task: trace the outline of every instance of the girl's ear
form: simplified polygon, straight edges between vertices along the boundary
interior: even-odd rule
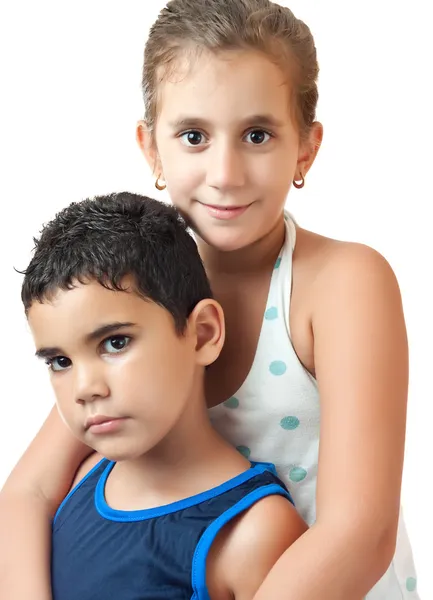
[[[136,131],[136,140],[153,174],[157,177],[162,178],[162,168],[160,162],[159,157],[152,133],[143,119],[137,122]]]
[[[306,139],[301,142],[296,171],[295,176],[295,180],[304,178],[314,162],[321,145],[323,137],[323,127],[321,123],[315,122],[312,126]]]

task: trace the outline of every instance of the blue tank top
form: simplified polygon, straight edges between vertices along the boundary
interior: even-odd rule
[[[216,488],[165,506],[145,510],[121,511],[110,508],[105,501],[105,483],[115,463],[103,459],[79,483],[62,502],[54,518],[52,536],[52,588],[54,600],[210,600],[206,585],[206,558],[216,536],[229,521],[264,497],[275,494],[285,496],[291,501],[290,495],[283,483],[277,478],[274,465],[266,463],[252,463],[251,468]]]

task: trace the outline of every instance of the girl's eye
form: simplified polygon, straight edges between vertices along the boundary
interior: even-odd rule
[[[205,136],[199,131],[195,130],[192,130],[185,132],[179,136],[183,144],[190,147],[194,146],[198,146],[202,144],[205,140]]]
[[[117,335],[111,337],[104,340],[102,344],[104,351],[110,354],[115,354],[123,351],[129,344],[131,340],[130,336],[122,335]]]
[[[271,139],[272,135],[267,132],[258,128],[247,133],[245,137],[246,140],[255,145],[261,145],[265,143]]]
[[[58,356],[56,357],[50,358],[46,360],[46,364],[49,366],[50,370],[55,371],[55,372],[62,371],[70,367],[72,363],[70,359],[66,357],[62,356]]]

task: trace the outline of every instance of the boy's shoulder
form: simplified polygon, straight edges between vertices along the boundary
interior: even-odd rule
[[[81,464],[76,473],[70,489],[72,490],[104,457],[100,454],[96,452],[92,452]]]
[[[212,545],[207,559],[207,584],[210,597],[244,600],[251,600],[270,570],[287,548],[307,530],[307,526],[288,499],[280,495],[272,495],[262,499],[223,528]]]

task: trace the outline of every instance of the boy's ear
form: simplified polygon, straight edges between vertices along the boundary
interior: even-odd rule
[[[218,357],[223,347],[225,336],[225,325],[223,312],[219,303],[212,299],[205,299],[198,303],[190,315],[188,321],[188,327],[194,335],[196,339],[196,354],[197,364],[203,366],[207,366],[213,363]]]
[[[157,150],[152,133],[144,120],[138,120],[136,128],[136,140],[153,174],[158,177],[162,175],[162,168],[160,164],[159,156]]]

